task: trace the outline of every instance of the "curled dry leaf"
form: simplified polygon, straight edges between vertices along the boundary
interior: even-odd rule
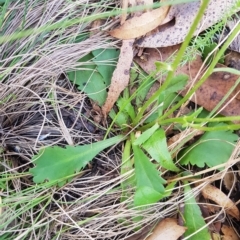
[[[137,41],[137,45],[141,47],[147,47],[151,48],[172,46],[183,42],[197,14],[201,5],[201,1],[190,2],[181,4],[173,5],[169,11],[168,15],[166,17],[169,21],[175,19],[175,24],[167,27],[160,27],[158,32],[150,36],[143,37]],[[210,0],[209,4],[204,14],[204,16],[199,23],[194,34],[195,35],[208,28],[220,20],[226,13],[226,9],[230,9],[236,2],[236,0]]]
[[[233,172],[233,171],[230,170],[224,175],[223,180],[224,185],[228,190],[232,189],[236,180],[235,175]]]
[[[211,200],[218,204],[223,208],[225,209],[228,214],[235,218],[239,220],[240,215],[239,212],[239,211],[234,202],[227,197],[221,190],[209,184],[203,188],[202,191],[201,191],[204,198],[207,199]]]
[[[225,225],[223,225],[221,229],[221,230],[224,235],[222,238],[222,240],[239,240],[239,236],[236,233],[232,227]]]
[[[235,83],[240,76],[223,71],[221,72],[216,72],[212,73],[209,77],[194,94],[190,100],[210,111],[214,109],[217,105],[225,96],[228,92],[235,84]],[[149,56],[147,61],[143,61],[138,57],[135,58],[135,61],[139,64],[142,69],[148,73],[150,73],[156,69],[155,64],[156,61],[167,61],[172,55],[178,51],[180,45],[174,45],[176,46],[165,47],[167,48],[149,49],[151,48],[145,50],[145,54]],[[201,79],[202,73],[198,74],[203,64],[203,63],[199,55],[195,60],[183,66],[178,68],[175,74],[185,74],[189,76],[189,82],[185,90],[180,92],[183,97],[195,83],[193,79],[197,76],[196,82]],[[240,94],[237,93],[240,91],[240,86],[238,86],[229,97],[224,104],[224,107],[222,108],[220,113],[225,116],[236,116],[240,115]],[[226,67],[225,65],[217,64],[217,68]],[[165,78],[160,78],[161,83]]]
[[[110,35],[116,38],[123,39],[131,39],[139,37],[146,34],[146,33],[151,31],[162,23],[166,16],[168,12],[169,8],[169,6],[163,6],[163,7],[147,12],[144,13],[140,16],[135,16],[132,18],[124,22],[124,24],[118,28],[113,30],[109,32]]]
[[[109,89],[107,98],[102,108],[102,112],[104,116],[105,120],[107,115],[112,108],[114,104],[118,98],[120,94],[127,86],[129,82],[130,74],[130,69],[133,59],[133,51],[132,47],[134,40],[124,40],[121,47],[119,59],[116,68],[113,73],[112,79],[111,80],[111,84]]]
[[[153,0],[122,0],[121,2],[122,10],[124,10],[124,11],[120,17],[120,24],[123,25],[127,18],[127,12],[128,6],[131,7],[139,5],[150,6],[153,4]],[[139,12],[134,12],[133,16],[134,15],[138,15],[138,16],[142,14]]]
[[[146,239],[149,240],[177,240],[180,236],[184,235],[183,234],[186,230],[186,228],[177,224],[177,219],[171,218],[167,218],[163,220],[154,228],[154,229],[152,234]]]

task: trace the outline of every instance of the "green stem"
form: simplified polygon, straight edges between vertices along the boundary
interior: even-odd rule
[[[178,123],[182,125],[185,125],[190,126],[195,128],[200,129],[200,126],[198,125],[194,125],[193,122],[196,123],[203,123],[201,124],[208,122],[206,123],[217,122],[229,122],[240,121],[240,116],[221,117],[209,118],[211,117],[203,118],[195,118],[191,116],[182,116],[184,117],[173,118],[169,118],[161,121],[161,125],[171,124],[174,123]],[[157,123],[153,122],[150,122],[152,123],[147,124],[142,127],[139,128],[140,131],[144,131],[148,129],[154,125],[155,124]],[[234,126],[239,126],[237,125],[236,125]]]
[[[161,87],[148,99],[141,109],[134,122],[133,123],[134,126],[138,124],[142,118],[143,115],[146,110],[151,104],[157,100],[159,95],[165,90],[170,83],[178,66],[180,63],[183,55],[190,42],[193,35],[203,15],[205,10],[208,6],[209,0],[202,1],[202,5],[190,29],[185,39],[180,48],[172,65],[172,69],[169,73],[165,81]]]
[[[233,31],[222,47],[218,52],[213,60],[211,64],[207,70],[203,75],[202,77],[195,85],[185,96],[185,97],[178,102],[178,103],[162,116],[159,118],[159,122],[166,118],[170,115],[180,107],[188,100],[190,99],[192,95],[207,79],[212,73],[214,70],[215,65],[217,64],[219,60],[226,50],[235,37],[237,36],[240,30],[240,25],[238,25]]]
[[[240,124],[222,125],[224,126],[207,127],[203,127],[199,125],[193,124],[189,124],[189,127],[193,127],[192,128],[204,131],[226,131],[231,130],[231,131],[235,130],[239,130],[240,128]]]

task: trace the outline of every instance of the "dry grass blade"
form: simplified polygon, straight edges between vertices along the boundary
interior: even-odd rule
[[[239,211],[234,202],[227,197],[221,190],[209,184],[203,188],[202,191],[201,191],[204,197],[205,198],[213,201],[219,204],[219,206],[220,206],[225,209],[228,214],[239,220],[240,215],[239,212]]]

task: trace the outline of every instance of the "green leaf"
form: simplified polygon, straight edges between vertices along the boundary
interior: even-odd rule
[[[186,75],[178,75],[173,77],[170,83],[167,87],[165,91],[164,91],[159,95],[158,102],[159,106],[161,104],[161,106],[158,110],[159,114],[159,116],[161,116],[164,109],[165,106],[166,108],[166,104],[164,104],[166,100],[167,98],[168,100],[169,96],[178,91],[182,90],[184,88],[188,81],[188,76]],[[164,103],[162,104],[160,103]],[[169,107],[168,105],[167,107]]]
[[[174,71],[172,69],[172,65],[169,63],[158,61],[156,63],[155,61],[156,70],[159,71],[165,71],[163,70],[168,71]]]
[[[170,83],[164,92],[167,98],[168,94],[176,92],[182,90],[186,85],[188,81],[188,76],[183,74],[179,74],[181,75],[174,76],[171,81]]]
[[[163,107],[163,110],[167,109],[168,107],[172,105],[176,102],[180,101],[182,98],[179,94],[174,92],[175,93],[170,93],[166,99],[165,99]]]
[[[174,189],[174,187],[176,183],[176,181],[170,183],[166,186],[165,191],[163,195],[164,198],[169,197],[170,197]]]
[[[165,98],[163,106],[159,108],[162,108],[157,112],[155,112],[148,117],[145,121],[145,123],[153,122],[154,121],[158,118],[159,114],[159,112],[163,111],[168,108],[168,107],[176,102],[181,101],[179,100],[183,98],[176,93],[171,93]]]
[[[172,158],[168,150],[165,134],[164,130],[160,129],[156,131],[152,134],[152,135],[142,146],[150,155],[150,156],[158,162],[159,162],[161,166],[168,170],[174,171],[177,172],[179,171],[179,168],[176,167],[172,160]]]
[[[142,71],[138,68],[140,67],[137,67],[137,64],[133,62],[133,65],[130,69],[130,85],[134,84],[134,83],[137,79],[139,76],[139,71]],[[141,72],[145,73],[147,75],[144,71]]]
[[[129,140],[127,140],[125,144],[124,149],[122,156],[121,173],[121,175],[124,175],[128,173],[133,169],[133,161],[131,161],[131,141]],[[122,202],[130,198],[133,192],[129,191],[129,188],[133,188],[131,187],[135,186],[134,178],[132,177],[130,177],[121,182],[122,194],[121,199],[121,203]]]
[[[141,70],[138,76],[137,82],[139,86],[135,87],[138,89],[134,92],[134,94],[136,93],[135,103],[137,108],[140,108],[143,104],[146,97],[149,92],[149,91],[156,80],[157,79],[154,79],[150,76],[144,72],[142,71]]]
[[[93,61],[96,64],[98,72],[101,74],[105,82],[107,87],[110,85],[113,72],[114,71],[116,66],[116,62],[119,56],[120,51],[116,49],[98,49],[93,51],[92,52],[92,53],[94,56],[95,57]]]
[[[193,145],[184,150],[181,154],[182,158],[180,163],[184,165],[190,164],[195,165],[202,168],[206,165],[210,167],[213,167],[223,163],[227,162],[232,153],[236,143],[238,136],[229,131],[214,131],[210,132],[207,132]]]
[[[188,81],[188,76],[186,75],[176,75],[178,76],[174,76],[169,84],[165,90],[159,95],[157,103],[158,107],[158,111],[153,112],[145,121],[146,123],[148,122],[155,121],[158,117],[162,115],[162,113],[165,109],[169,107],[170,104],[173,104],[173,102],[178,100],[178,98],[176,98],[175,92],[182,90],[184,88]]]
[[[119,111],[125,113],[127,117],[128,116],[133,120],[135,117],[135,111],[131,103],[128,98],[124,98],[120,97],[117,101],[117,105],[119,109]]]
[[[135,174],[136,180],[137,190],[143,187],[147,187],[152,189],[155,191],[151,191],[151,199],[158,199],[159,195],[160,194],[158,193],[163,194],[165,190],[163,185],[165,181],[162,177],[161,179],[160,173],[156,168],[155,166],[143,152],[138,146],[133,146],[132,145],[134,154]],[[135,202],[139,202],[143,201],[143,200],[135,198]],[[156,196],[154,198],[154,192],[156,192]],[[140,194],[136,196],[141,196],[142,194],[138,193]]]
[[[215,43],[211,43],[210,45],[204,46],[203,52],[202,55],[202,59],[205,60],[208,56],[209,58],[207,59],[206,64],[211,64],[212,61],[214,57],[218,51],[217,51],[209,57],[209,55],[217,46],[219,44]],[[222,64],[224,64],[224,56],[221,56],[221,57],[218,62]]]
[[[172,182],[166,186],[164,193],[159,193],[153,189],[149,187],[146,187],[146,186],[138,188],[135,194],[134,199],[134,205],[137,206],[141,206],[150,204],[155,203],[159,201],[164,198],[170,197],[175,186],[176,182]]]
[[[68,78],[74,83],[78,85],[78,89],[84,92],[88,95],[88,97],[97,102],[98,105],[102,106],[104,103],[106,99],[107,95],[106,89],[107,85],[102,76],[98,71],[97,73],[97,68],[95,64],[93,63],[92,58],[93,60],[93,56],[92,54],[88,54],[79,61],[84,63],[86,64],[81,65],[81,69],[74,71],[68,73]]]
[[[140,145],[142,144],[150,138],[153,134],[159,127],[159,124],[155,123],[157,124],[154,125],[149,129],[143,132],[140,137],[139,137],[135,140],[133,144],[136,145]]]
[[[127,126],[125,125],[129,123],[128,122],[129,116],[124,112],[119,112],[117,115],[114,110],[115,109],[112,109],[109,114],[109,117],[110,115],[111,119],[115,119],[115,121],[115,122],[119,127],[124,128]],[[116,120],[115,118],[117,116]]]
[[[79,70],[68,72],[68,79],[78,85],[78,89],[82,91],[88,95],[88,97],[97,102],[98,105],[102,106],[106,100],[107,94],[106,88],[110,85],[112,74],[115,68],[116,63],[115,62],[119,54],[119,51],[115,49],[98,49],[80,59],[79,62],[83,63]]]
[[[87,39],[88,37],[89,39],[89,33],[88,32],[86,33],[82,33],[76,36],[75,40],[74,38],[74,43],[79,43]]]
[[[87,163],[91,161],[99,152],[108,147],[121,141],[124,138],[121,136],[117,136],[112,138],[98,142],[86,145],[80,146],[67,146],[66,148],[62,148],[57,146],[53,147],[48,147],[42,150],[36,155],[32,159],[37,166],[29,170],[32,174],[34,178],[32,179],[36,183],[41,183],[45,181],[58,181],[58,185],[61,186],[72,179],[72,177],[67,178],[85,167]]]
[[[186,237],[196,232],[201,228],[205,226],[201,231],[193,235],[190,239],[193,240],[197,240],[202,239],[204,240],[211,239],[211,237],[210,233],[209,233],[205,222],[203,217],[202,216],[201,211],[195,199],[190,186],[188,184],[186,180],[184,184],[185,185],[184,190],[185,200],[184,211],[184,215],[185,225],[187,229],[184,235]]]
[[[137,206],[142,206],[152,204],[157,202],[164,197],[163,196],[163,195],[152,188],[147,186],[142,186],[137,189],[135,194],[134,197],[134,205]]]

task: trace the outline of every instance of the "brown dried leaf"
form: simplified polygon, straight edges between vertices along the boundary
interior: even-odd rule
[[[177,240],[186,230],[186,228],[177,224],[177,219],[169,218],[167,218],[163,220],[154,228],[153,233],[145,240]]]
[[[236,233],[232,227],[225,225],[223,225],[221,229],[221,230],[224,235],[222,238],[222,240],[238,240],[240,239],[238,235]]]
[[[223,208],[225,209],[228,214],[235,218],[239,220],[240,215],[239,212],[239,211],[234,202],[227,197],[221,190],[209,184],[203,188],[202,191],[201,191],[204,198],[207,199],[211,200],[218,204]]]
[[[172,46],[183,42],[193,22],[200,7],[201,3],[199,0],[192,2],[174,5],[171,8],[167,16],[168,21],[175,19],[175,25],[168,27],[160,27],[158,33],[151,36],[147,36],[142,38],[143,39],[138,40],[137,45],[141,47],[147,47],[151,48]],[[199,23],[194,34],[195,35],[204,30],[208,28],[217,22],[226,14],[226,10],[231,8],[236,2],[236,0],[210,0],[209,5],[206,10],[202,19]]]
[[[120,17],[120,24],[123,25],[127,18],[127,12],[125,12],[126,11],[127,11],[129,5],[131,7],[139,5],[151,6],[153,4],[153,0],[122,0],[122,5],[121,3],[122,9],[123,10],[125,10],[122,14]],[[134,12],[133,16],[139,16],[143,13],[139,12]]]
[[[112,108],[114,104],[117,100],[120,94],[127,86],[129,82],[130,73],[130,69],[133,59],[133,51],[132,47],[134,40],[124,40],[121,47],[119,59],[116,68],[113,73],[112,80],[111,78],[111,83],[106,101],[102,107],[102,112],[106,120],[106,117],[109,112]]]
[[[224,185],[228,190],[232,189],[236,179],[235,180],[235,176],[233,172],[231,171],[229,171],[224,175],[223,180]]]
[[[217,105],[225,96],[232,87],[233,87],[239,76],[232,74],[222,71],[224,72],[218,72],[212,73],[209,77],[206,82],[203,83],[195,93],[191,99],[193,101],[203,107],[209,111],[213,110]],[[221,110],[220,114],[227,116],[236,116],[240,114],[240,102],[237,95],[240,89],[239,85],[230,96],[224,103],[224,107]],[[216,65],[220,68],[225,66],[224,65],[218,64]],[[187,91],[183,91],[180,95],[185,95]],[[201,78],[199,76],[198,80]]]
[[[124,22],[124,24],[118,28],[113,30],[109,32],[110,35],[116,38],[123,39],[131,39],[139,37],[149,32],[161,24],[166,16],[168,12],[169,6],[163,6],[163,7],[144,13],[140,16],[135,16],[132,18]]]
[[[195,93],[190,100],[210,111],[223,99],[227,93],[234,85],[239,76],[230,73],[224,72],[215,72],[209,76],[209,77]],[[149,56],[147,61],[142,61],[141,58],[135,58],[135,60],[140,66],[143,70],[149,73],[155,70],[155,61],[166,61],[173,54],[179,49],[179,45],[170,46],[170,47],[154,49],[146,49],[145,54]],[[187,88],[183,91],[179,93],[184,96],[194,83],[193,80],[198,75],[197,81],[201,78],[202,74],[198,74],[199,70],[203,63],[199,55],[195,60],[177,69],[176,74],[185,74],[189,76],[189,82]],[[220,113],[226,116],[235,116],[240,115],[240,99],[239,94],[237,94],[240,90],[240,86],[238,86],[226,101],[225,103],[235,96],[228,104],[225,104]],[[225,65],[218,64],[217,67],[225,67]],[[163,77],[160,81],[164,81]]]

